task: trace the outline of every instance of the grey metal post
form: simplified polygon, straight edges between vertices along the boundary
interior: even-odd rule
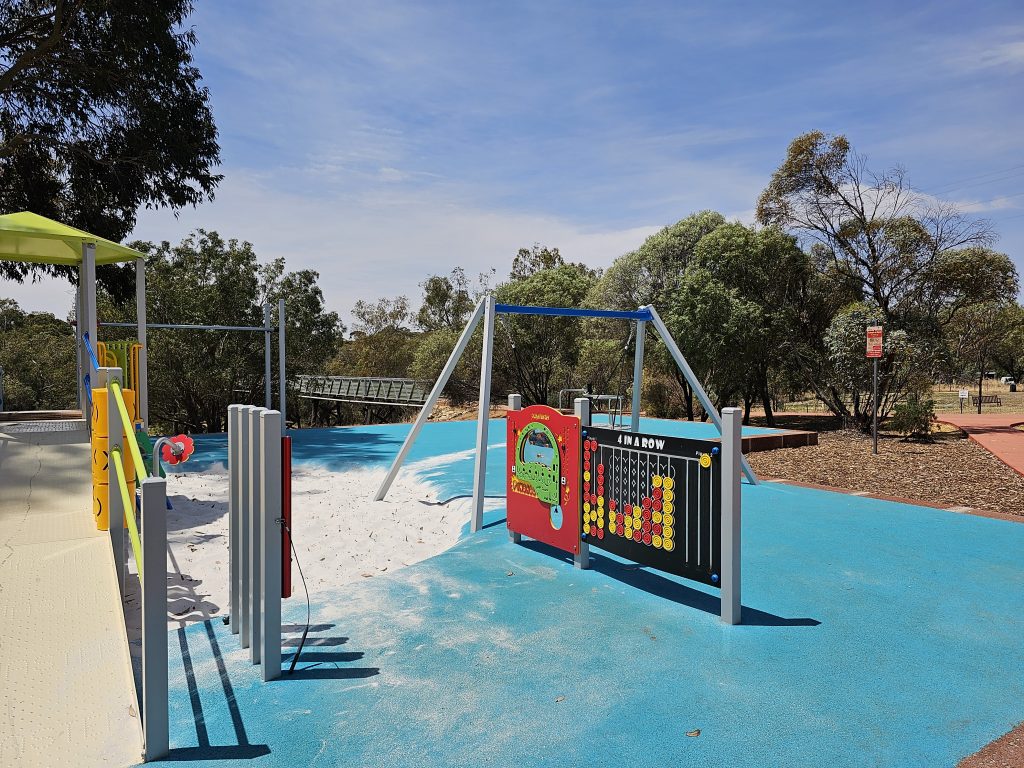
[[[233,404],[228,407],[228,460],[229,482],[229,570],[230,578],[229,601],[229,621],[232,634],[238,634],[240,627],[239,617],[240,597],[241,533],[241,466],[242,462],[241,445],[241,433],[242,409],[240,405]]]
[[[142,651],[143,725],[146,761],[151,761],[166,756],[169,751],[167,599],[167,575],[166,480],[158,477],[149,477],[142,481],[142,544],[145,573],[140,575],[142,583]]]
[[[281,524],[282,512],[281,413],[276,411],[263,411],[260,415],[262,424],[261,431],[263,442],[261,453],[262,505],[261,536],[262,552],[260,557],[262,582],[261,586],[263,626],[261,630],[262,644],[262,680],[267,681],[279,678],[281,671],[281,623],[282,547]]]
[[[87,423],[90,419],[90,415],[87,411],[88,399],[85,390],[84,380],[85,370],[83,365],[84,345],[82,339],[83,329],[81,304],[83,269],[79,266],[79,283],[76,290],[75,303],[76,333],[76,358],[78,405]]]
[[[282,297],[278,302],[278,338],[279,374],[278,378],[279,388],[279,408],[281,416],[281,434],[285,435],[287,428],[287,385],[286,362],[286,332],[285,301]]]
[[[522,399],[520,394],[510,394],[508,397],[508,411],[515,411],[521,410],[522,404]],[[514,463],[517,458],[512,454],[516,447],[513,445],[506,445],[506,460],[507,464]],[[514,543],[520,543],[522,538],[521,534],[517,532],[509,531],[509,539]]]
[[[272,409],[272,367],[271,363],[272,359],[272,340],[271,313],[270,304],[268,303],[263,306],[264,313],[265,357],[265,409]]]
[[[491,385],[495,321],[495,298],[489,294],[485,299],[484,327],[481,360],[481,372],[479,396],[473,500],[471,526],[471,532],[478,532],[483,527],[483,511],[485,492]]]
[[[239,561],[238,586],[240,597],[237,607],[233,606],[231,611],[239,613],[238,622],[241,648],[250,647],[250,622],[251,612],[250,575],[251,565],[249,551],[250,544],[252,467],[250,461],[250,448],[252,440],[252,406],[242,406],[239,410],[240,423],[239,458],[239,529],[236,554]]]
[[[374,498],[379,501],[384,499],[388,491],[423,425],[429,418],[441,394],[471,338],[484,313],[485,300],[482,299],[478,304],[430,393],[412,428],[406,437],[385,478],[378,489]]]
[[[253,408],[250,411],[250,436],[248,461],[250,465],[250,517],[248,522],[249,538],[250,615],[249,625],[250,635],[250,660],[254,665],[261,662],[262,592],[261,535],[262,511],[264,503],[260,455],[263,448],[263,433],[261,415],[265,409]]]
[[[125,553],[124,522],[125,513],[112,457],[115,450],[120,451],[124,460],[123,429],[120,413],[115,401],[112,384],[116,383],[123,386],[123,374],[119,367],[102,367],[99,372],[107,393],[107,416],[108,444],[107,448],[108,470],[108,532],[112,549],[118,581],[119,592],[123,602],[127,562]]]
[[[83,288],[84,329],[89,335],[90,342],[95,351],[97,340],[96,281],[96,267],[95,244],[91,243],[82,243],[82,260],[84,277]]]
[[[149,428],[148,391],[148,350],[147,327],[146,276],[146,264],[144,258],[136,258],[136,297],[137,319],[137,338],[141,347],[139,355],[136,386],[138,391],[139,403],[139,413],[136,417],[141,420],[144,428]]]
[[[721,434],[723,429],[720,415],[710,400],[699,381],[686,360],[657,311],[652,305],[642,308],[650,311],[655,328],[661,337],[665,345],[676,364],[687,380],[701,405]],[[751,484],[758,484],[758,479],[744,456],[740,456],[742,471]]]
[[[742,408],[724,408],[722,412],[723,420],[722,438],[721,509],[722,518],[721,535],[721,621],[734,625],[741,623],[741,506]]]
[[[81,316],[76,319],[80,333],[79,338],[82,349],[83,368],[87,371],[92,371],[91,357],[84,348],[84,334],[88,334],[89,339],[95,351],[97,339],[97,328],[95,283],[95,245],[82,243],[81,298],[80,304]],[[91,415],[85,415],[87,429],[91,436]],[[102,382],[94,382],[93,387],[102,386]],[[87,396],[83,403],[89,402]]]
[[[872,429],[873,439],[873,454],[878,455],[878,358],[873,358],[873,425]]]
[[[641,404],[642,382],[646,326],[646,321],[638,320],[636,326],[636,337],[634,361],[632,401],[631,408],[631,420],[630,431],[635,433],[639,431]]]
[[[578,398],[574,400],[574,412],[576,417],[580,419],[581,431],[591,425],[591,401],[587,398]],[[585,569],[589,569],[589,542],[581,535],[580,552],[574,555],[574,564],[576,568]],[[577,504],[576,522],[577,530],[582,531],[581,508]]]

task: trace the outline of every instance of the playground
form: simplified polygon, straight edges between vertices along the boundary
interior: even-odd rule
[[[786,430],[742,428],[740,408],[716,409],[653,306],[624,311],[497,304],[489,294],[479,302],[436,382],[409,393],[381,380],[351,397],[405,397],[420,409],[413,424],[319,430],[285,430],[284,305],[278,333],[280,410],[272,410],[272,326],[269,306],[262,326],[166,326],[177,330],[263,333],[265,350],[265,406],[230,405],[226,435],[151,435],[148,422],[145,263],[136,252],[36,217],[14,222],[21,245],[63,243],[36,254],[82,270],[77,328],[83,420],[3,426],[0,443],[5,478],[0,513],[7,556],[0,560],[0,615],[20,617],[3,625],[0,641],[18,683],[5,686],[0,748],[21,764],[48,765],[67,753],[87,764],[141,759],[213,766],[254,759],[261,765],[811,765],[952,766],[1015,728],[1022,718],[1021,638],[1024,634],[1024,528],[1018,521],[791,485],[758,477],[742,450],[789,440]],[[509,394],[505,418],[491,418],[495,319],[502,314],[618,320],[636,324],[630,413],[594,414],[587,392],[561,411]],[[703,423],[642,419],[640,397],[647,332],[655,333],[710,420]],[[94,290],[95,264],[136,262],[137,341],[101,342]],[[483,334],[477,422],[430,423],[430,415],[477,327]],[[325,380],[302,391],[338,396],[340,384]],[[50,624],[59,610],[69,623],[57,634]],[[32,611],[18,610],[22,595],[31,597]]]
[[[823,754],[836,766],[950,766],[1012,728],[1021,718],[1020,636],[1024,628],[1024,574],[1019,563],[1024,527],[1016,523],[766,482],[744,488],[744,622],[733,628],[720,623],[718,590],[591,550],[591,570],[575,570],[569,557],[540,544],[513,545],[506,539],[503,508],[486,512],[483,529],[435,557],[391,573],[312,593],[312,629],[294,674],[267,685],[220,618],[175,631],[171,644],[171,757],[198,765],[258,755],[260,765],[580,764],[816,765]],[[407,427],[356,427],[296,440],[296,468],[330,443],[333,470],[385,470]],[[435,456],[428,480],[445,499],[472,491],[472,424],[427,425],[411,459]],[[287,664],[306,620],[301,593],[284,603],[284,659]],[[487,495],[503,494],[504,434],[493,422]],[[683,423],[645,424],[644,429],[686,435]],[[199,438],[199,452],[215,456],[223,438]]]

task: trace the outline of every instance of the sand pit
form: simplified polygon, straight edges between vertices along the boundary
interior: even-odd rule
[[[383,468],[357,468],[346,471],[333,471],[313,466],[293,467],[292,491],[294,544],[311,594],[357,580],[374,577],[436,555],[454,545],[470,517],[471,498],[439,499],[438,487],[423,477],[463,454],[441,456],[409,464],[397,479],[384,502],[371,499],[387,470]],[[228,504],[228,478],[223,465],[202,472],[168,475],[167,492],[174,510],[168,511],[168,623],[171,628],[229,613]],[[303,600],[302,585],[297,567],[292,568],[295,599]],[[487,499],[487,509],[504,504],[502,499]],[[138,599],[131,589],[127,602],[132,606]]]

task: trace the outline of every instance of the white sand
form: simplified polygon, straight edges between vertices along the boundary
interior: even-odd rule
[[[471,451],[436,457],[407,465],[400,473],[384,502],[371,500],[387,470],[383,469],[359,469],[337,472],[319,468],[294,467],[292,485],[292,527],[296,550],[312,597],[323,590],[386,573],[436,555],[455,544],[470,515],[471,499],[467,497],[439,501],[437,487],[423,476],[464,455],[473,455]],[[168,513],[169,563],[169,627],[229,613],[228,532],[228,478],[223,466],[209,471],[168,476],[168,494],[174,509]],[[293,562],[293,596],[303,599],[300,575]],[[488,499],[488,509],[502,505],[501,499]]]

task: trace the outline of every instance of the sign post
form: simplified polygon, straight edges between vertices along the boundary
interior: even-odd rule
[[[969,394],[968,390],[964,389],[959,389],[959,395],[960,413],[962,414],[964,409],[964,405],[965,401],[967,401]]]
[[[883,326],[868,326],[866,330],[866,357],[873,360],[873,454],[878,455],[878,360],[882,356],[883,340]]]

